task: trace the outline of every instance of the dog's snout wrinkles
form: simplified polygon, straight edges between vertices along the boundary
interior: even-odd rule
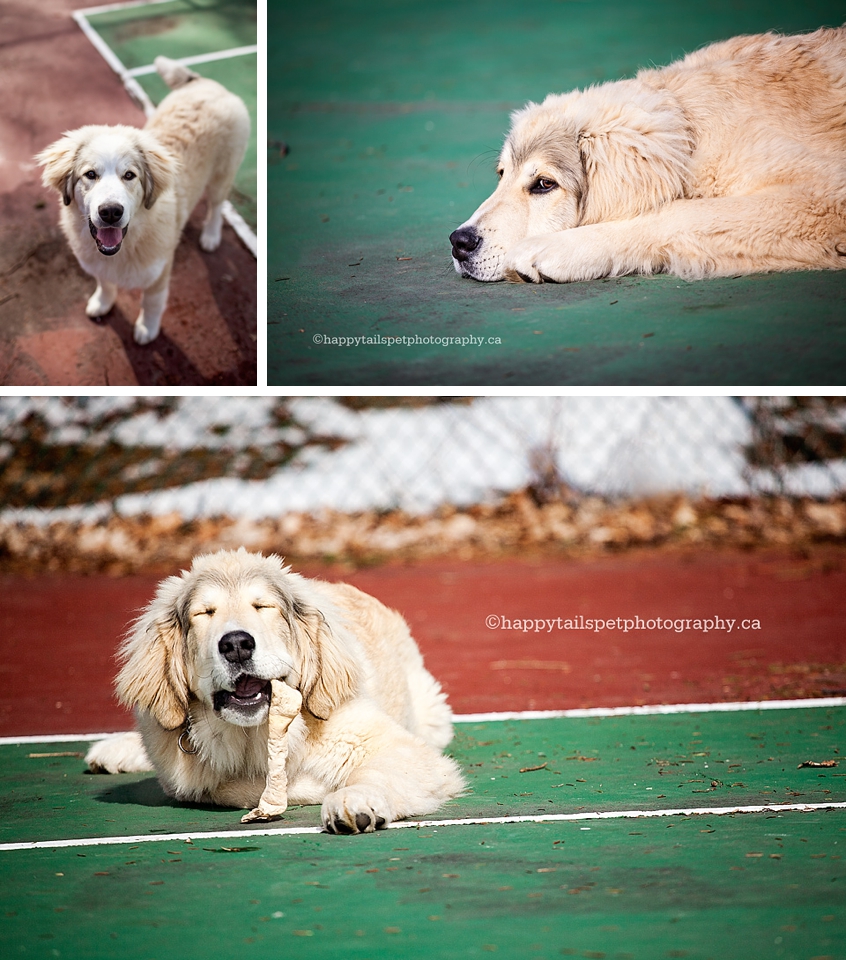
[[[245,631],[238,631],[227,632],[219,641],[218,648],[223,657],[230,663],[243,663],[251,659],[256,645],[253,637]]]
[[[452,245],[453,257],[459,261],[465,261],[477,248],[481,242],[481,238],[472,227],[460,227],[450,235],[449,239]]]
[[[98,215],[103,222],[107,224],[115,224],[119,222],[123,215],[124,211],[124,207],[116,203],[104,204],[98,208]]]

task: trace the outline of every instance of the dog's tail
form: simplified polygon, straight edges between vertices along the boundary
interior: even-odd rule
[[[179,88],[191,81],[200,77],[200,75],[178,62],[165,56],[157,56],[154,61],[155,66],[157,71],[168,86],[174,90]]]

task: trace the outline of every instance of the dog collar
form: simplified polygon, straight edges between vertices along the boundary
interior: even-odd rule
[[[186,722],[185,726],[178,739],[178,747],[183,754],[191,756],[196,755],[197,751],[196,746],[191,742],[190,737],[191,724],[189,718]]]

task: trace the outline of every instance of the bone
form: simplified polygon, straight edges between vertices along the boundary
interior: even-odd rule
[[[299,714],[302,703],[302,694],[281,680],[271,680],[272,690],[268,722],[268,768],[265,788],[257,806],[241,818],[242,823],[267,821],[278,819],[287,807],[287,783],[286,762],[288,754],[288,728],[295,717]]]

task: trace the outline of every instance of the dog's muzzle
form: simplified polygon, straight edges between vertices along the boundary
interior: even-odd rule
[[[127,231],[127,227],[96,227],[92,221],[89,221],[89,229],[99,251],[106,256],[112,256],[118,253]]]
[[[220,690],[214,693],[213,702],[214,709],[218,713],[225,709],[250,713],[269,704],[271,695],[271,685],[270,681],[247,675],[242,675],[237,679],[234,690]]]

